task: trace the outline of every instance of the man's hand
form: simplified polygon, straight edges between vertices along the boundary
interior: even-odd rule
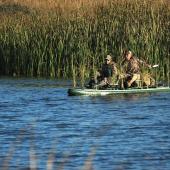
[[[150,65],[148,65],[148,68],[151,69],[153,67]]]

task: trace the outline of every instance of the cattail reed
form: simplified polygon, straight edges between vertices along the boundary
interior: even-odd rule
[[[158,75],[159,79],[168,79],[169,75],[169,67],[168,63],[169,57],[169,45],[170,33],[169,28],[170,6],[167,0],[158,0],[154,1],[148,0],[96,0],[92,1],[88,0],[69,1],[54,1],[48,0],[32,2],[28,0],[26,1],[21,0],[16,2],[0,2],[0,75],[35,76],[41,76],[61,78],[73,78],[75,86],[76,84],[76,79],[81,79],[81,85],[89,75],[89,71],[101,66],[104,58],[108,53],[113,55],[118,64],[121,60],[122,51],[126,48],[131,49],[137,56],[146,59],[150,64],[160,64]]]

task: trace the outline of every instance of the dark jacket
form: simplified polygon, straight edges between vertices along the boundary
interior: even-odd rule
[[[106,77],[108,78],[114,76],[112,75],[117,75],[117,70],[116,63],[112,62],[111,64],[103,64],[101,72],[101,74],[103,78]]]

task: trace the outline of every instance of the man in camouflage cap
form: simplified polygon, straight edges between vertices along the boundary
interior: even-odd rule
[[[115,83],[117,79],[117,75],[118,73],[117,69],[116,64],[113,60],[111,55],[107,55],[105,59],[105,63],[102,65],[101,69],[97,71],[93,77],[91,79],[89,83],[89,87],[93,89],[93,85],[95,85],[94,87],[100,88],[106,88],[110,86],[113,86]]]
[[[117,67],[115,62],[113,60],[111,55],[107,55],[105,59],[105,63],[102,66],[101,70],[97,73],[98,75],[97,80],[98,78],[99,82],[98,87],[105,87],[112,86],[116,83],[118,71],[117,72]]]

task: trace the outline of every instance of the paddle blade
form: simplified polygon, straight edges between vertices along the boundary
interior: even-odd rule
[[[151,67],[155,68],[159,66],[158,64],[154,65]]]

